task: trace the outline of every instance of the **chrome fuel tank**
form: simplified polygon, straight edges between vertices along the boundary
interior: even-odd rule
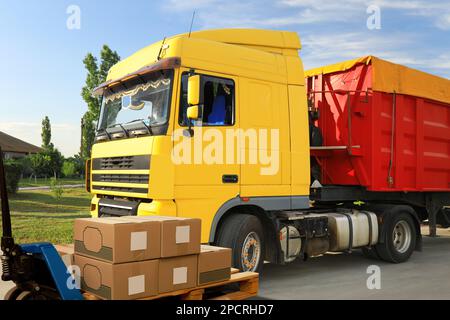
[[[325,215],[328,217],[328,223],[330,235],[330,251],[343,251],[348,249],[374,245],[378,242],[378,223],[376,214],[372,212],[353,210],[348,212],[338,213],[329,213]]]

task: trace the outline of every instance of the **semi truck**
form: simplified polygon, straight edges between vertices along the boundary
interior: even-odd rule
[[[300,56],[301,42],[296,32],[246,29],[221,29],[200,31],[170,37],[146,47],[110,68],[106,81],[92,93],[103,100],[91,159],[86,162],[86,187],[93,195],[90,208],[92,217],[139,215],[157,215],[201,218],[202,224],[202,242],[232,248],[234,266],[245,271],[261,271],[264,262],[283,264],[332,252],[349,252],[360,248],[367,256],[395,263],[407,261],[414,250],[421,250],[421,223],[428,220],[431,235],[436,235],[436,222],[448,226],[450,196],[450,81],[370,56],[304,72]]]

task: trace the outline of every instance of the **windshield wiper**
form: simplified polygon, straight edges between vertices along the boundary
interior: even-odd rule
[[[128,131],[124,128],[122,124],[113,124],[115,125],[108,126],[105,130],[105,132],[107,132],[106,129],[115,127],[119,126],[120,127],[127,138],[129,137],[129,135]]]
[[[108,131],[107,129],[109,128],[104,128],[104,132],[105,132],[109,140],[113,139],[112,138],[111,135]]]
[[[131,121],[125,124],[132,124],[130,123],[140,122],[144,125],[147,130],[149,134],[153,135],[153,133],[151,127],[152,126],[147,125],[145,121],[145,119],[138,119]]]

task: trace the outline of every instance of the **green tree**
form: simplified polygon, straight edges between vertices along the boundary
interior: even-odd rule
[[[56,178],[61,176],[63,163],[64,162],[64,158],[60,151],[56,148],[51,145],[51,149],[50,147],[46,152],[50,158],[50,172],[52,176]]]
[[[17,160],[22,168],[22,172],[21,173],[22,177],[28,177],[33,174],[33,173],[30,156],[28,156],[18,159]]]
[[[89,111],[84,114],[84,115],[82,119],[82,128],[81,126],[82,137],[80,153],[82,159],[86,159],[90,158],[91,150],[95,137],[95,124],[94,122],[95,120],[90,112]]]
[[[44,116],[46,117],[42,120],[42,130],[41,134],[42,140],[42,146],[43,148],[47,148],[50,146],[51,140],[51,125],[48,116]]]
[[[86,81],[85,85],[82,89],[81,95],[87,106],[87,112],[83,115],[81,128],[82,134],[80,154],[83,159],[86,159],[90,157],[92,145],[94,141],[96,122],[98,120],[101,106],[101,98],[92,96],[92,90],[105,81],[109,70],[113,65],[120,61],[120,57],[117,52],[112,50],[105,44],[102,48],[100,55],[100,65],[92,53],[88,53],[83,61],[85,67],[87,71]]]
[[[47,115],[42,121],[42,131],[41,135],[42,139],[42,151],[30,157],[31,165],[33,172],[36,176],[40,176],[51,177],[49,176],[60,177],[64,158],[57,148],[56,149],[51,141],[51,125],[50,120]]]
[[[34,154],[30,156],[31,163],[31,167],[33,171],[33,174],[38,177],[47,176],[45,177],[50,176],[49,170],[50,166],[51,160],[50,156],[48,155],[43,151],[39,152],[41,153]]]
[[[55,148],[51,143],[50,146],[44,149],[40,152],[31,156],[30,158],[31,162],[31,166],[34,174],[39,177],[60,177],[64,158],[57,148]]]
[[[85,173],[86,163],[84,159],[79,155],[75,155],[74,158],[74,160],[76,164],[77,175],[81,177],[84,177]]]
[[[67,178],[72,178],[76,176],[77,172],[76,168],[76,164],[72,161],[68,159],[63,162],[62,170],[62,174]]]

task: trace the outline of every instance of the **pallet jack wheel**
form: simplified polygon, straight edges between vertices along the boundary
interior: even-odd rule
[[[39,291],[33,291],[25,290],[15,287],[9,290],[5,296],[5,300],[60,300],[59,294],[54,290],[50,288],[45,287],[41,287]]]
[[[16,286],[12,288],[5,294],[4,299],[8,301],[17,300],[17,298],[22,292],[22,290],[18,288]]]
[[[34,299],[34,297],[32,293],[33,292],[27,291],[23,291],[17,296],[16,300],[37,300],[39,299]]]

